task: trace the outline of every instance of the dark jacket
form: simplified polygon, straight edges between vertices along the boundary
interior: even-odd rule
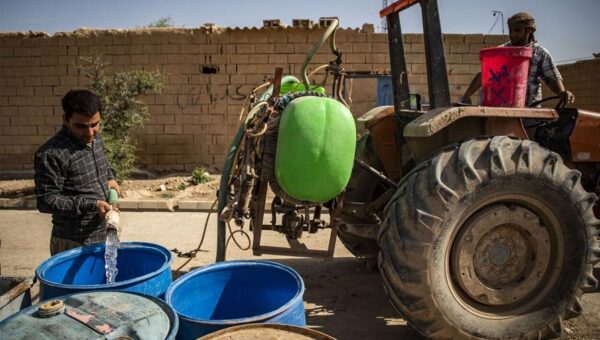
[[[63,126],[61,130],[39,148],[35,155],[34,164],[35,174],[34,178],[37,198],[37,206],[39,211],[45,213],[51,213],[53,226],[52,235],[58,237],[88,244],[104,242],[106,232],[104,224],[96,210],[96,201],[101,200],[106,200],[108,196],[108,180],[115,179],[114,172],[110,167],[104,149],[102,138],[98,134],[91,145],[82,144],[69,135],[67,129]]]

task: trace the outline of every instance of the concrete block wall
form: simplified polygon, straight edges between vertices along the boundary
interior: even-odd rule
[[[69,33],[58,33],[51,36],[43,33],[0,33],[0,172],[31,171],[33,152],[60,127],[62,112],[59,101],[70,88],[84,88],[88,82],[78,72],[76,66],[82,56],[101,55],[111,71],[136,70],[159,70],[165,77],[166,88],[161,95],[149,94],[140,99],[148,104],[151,118],[138,134],[140,166],[153,171],[189,171],[200,165],[220,167],[236,129],[245,97],[256,86],[265,82],[273,76],[275,67],[283,67],[284,73],[299,76],[301,65],[307,52],[322,33],[320,29],[288,28],[239,29],[205,27],[196,29],[102,30],[80,30]],[[361,29],[341,29],[336,36],[337,47],[343,52],[344,65],[347,70],[389,72],[387,35],[373,32],[372,25],[366,25]],[[451,34],[444,37],[452,100],[456,101],[479,68],[478,52],[482,48],[505,42],[506,36],[492,36]],[[423,37],[418,34],[406,34],[404,38],[411,90],[427,97],[427,83]],[[357,117],[376,105],[376,80],[355,80],[352,84],[352,111]],[[327,44],[315,55],[309,71],[333,59]]]
[[[600,58],[581,61],[575,63],[557,66],[563,77],[564,87],[572,92],[576,98],[574,106],[583,109],[600,112]],[[549,92],[543,92],[546,94]]]

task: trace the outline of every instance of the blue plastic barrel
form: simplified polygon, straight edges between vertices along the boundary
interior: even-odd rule
[[[168,290],[166,296],[167,303],[172,306],[179,316],[180,324],[177,339],[195,339],[203,335],[232,326],[251,323],[273,323],[293,325],[304,327],[306,323],[303,301],[304,284],[299,274],[289,267],[276,263],[264,261],[225,261],[194,270],[175,281]]]
[[[78,293],[47,300],[23,310],[0,323],[0,338],[19,340],[38,339],[135,339],[153,340],[174,339],[178,329],[178,320],[175,311],[167,304],[158,298],[137,293],[114,291],[99,291]]]
[[[118,273],[114,283],[107,284],[105,275],[104,244],[100,244],[77,248],[58,254],[44,261],[36,270],[36,276],[40,282],[40,301],[63,295],[86,291],[99,290],[115,290],[137,292],[162,298],[172,282],[170,267],[173,260],[171,253],[165,248],[155,244],[139,242],[124,242],[118,250],[117,265]]]

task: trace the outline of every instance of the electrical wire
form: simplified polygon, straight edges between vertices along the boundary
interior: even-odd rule
[[[562,60],[559,60],[555,62],[556,64],[570,62],[574,61],[578,61],[591,60],[596,59],[596,57],[581,57],[577,58],[574,58]]]

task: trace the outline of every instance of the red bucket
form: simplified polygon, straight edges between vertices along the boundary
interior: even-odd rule
[[[532,49],[528,47],[496,47],[484,49],[480,51],[480,56],[482,72],[483,105],[497,107],[524,107],[526,99],[527,83],[530,60],[532,56]]]

